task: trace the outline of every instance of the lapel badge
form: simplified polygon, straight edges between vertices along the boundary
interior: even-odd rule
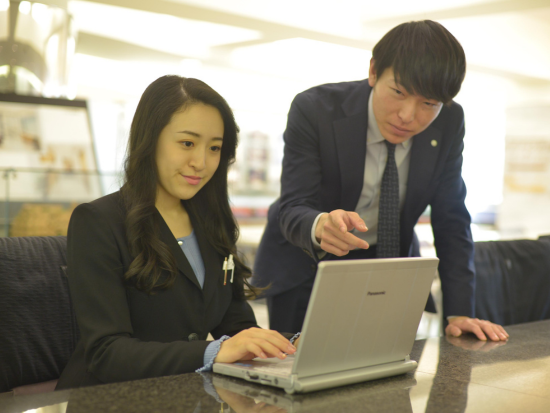
[[[224,285],[226,285],[227,281],[227,274],[228,270],[231,271],[231,275],[230,282],[233,283],[233,279],[235,266],[232,253],[230,254],[228,258],[226,257],[224,261],[222,269],[224,270]]]
[[[431,143],[432,147],[436,147],[438,143],[437,140],[433,139],[435,140],[431,140]]]

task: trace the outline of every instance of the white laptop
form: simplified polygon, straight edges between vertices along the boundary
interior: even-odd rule
[[[409,359],[419,323],[432,285],[439,260],[435,258],[393,258],[388,259],[346,260],[324,261],[319,263],[317,273],[304,323],[298,350],[295,355],[282,360],[275,358],[254,360],[235,363],[214,363],[213,372],[285,389],[287,393],[303,393],[406,373],[416,368],[417,362]]]

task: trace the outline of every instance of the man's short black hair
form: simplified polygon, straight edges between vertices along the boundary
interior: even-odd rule
[[[464,50],[456,38],[439,23],[429,20],[402,23],[388,32],[376,45],[373,50],[374,69],[378,79],[388,67],[393,69],[396,82],[402,86],[409,92],[440,101],[447,104],[458,94],[465,75],[466,65]]]

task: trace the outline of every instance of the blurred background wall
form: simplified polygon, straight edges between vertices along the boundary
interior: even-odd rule
[[[170,73],[201,79],[221,93],[233,108],[241,129],[238,159],[230,175],[232,204],[242,226],[242,244],[251,254],[262,232],[268,205],[278,196],[286,115],[294,95],[317,84],[366,78],[373,45],[390,29],[401,22],[429,18],[443,23],[463,45],[468,61],[468,72],[461,91],[455,100],[462,105],[467,116],[463,174],[468,190],[467,204],[474,220],[474,240],[533,238],[550,232],[550,129],[546,126],[550,115],[550,0],[426,0],[389,2],[349,0],[139,0],[53,1],[33,2],[0,0],[0,90],[13,93],[10,77],[15,70],[13,45],[32,45],[43,54],[46,73],[57,73],[38,82],[32,76],[34,68],[19,69],[19,94],[37,95],[86,101],[95,164],[87,163],[86,173],[100,174],[101,194],[118,190],[130,122],[142,91],[157,77]],[[0,168],[4,168],[0,200],[19,201],[13,194],[26,172],[4,172],[14,168],[13,155],[0,141]],[[42,221],[61,214],[70,215],[71,207],[84,199],[68,196],[60,201],[47,194],[42,199],[25,204],[41,203]],[[23,202],[0,214],[4,227],[36,215],[36,210],[25,212]],[[417,229],[426,253],[431,254],[431,232],[428,212]],[[14,35],[10,21],[16,7],[18,18]],[[46,145],[40,146],[42,160],[49,153]],[[43,211],[57,203],[61,205],[56,212]],[[10,235],[32,235],[28,233],[15,233],[12,227]],[[82,171],[72,164],[71,173]],[[68,167],[61,164],[55,170]]]

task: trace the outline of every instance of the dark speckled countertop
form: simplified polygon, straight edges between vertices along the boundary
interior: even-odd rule
[[[444,337],[416,341],[410,357],[420,363],[416,371],[408,374],[304,395],[287,395],[284,391],[214,374],[188,374],[99,386],[32,396],[0,397],[0,413],[18,413],[49,406],[36,413],[147,412],[188,412],[192,413],[263,412],[452,412],[541,412],[550,413],[550,320],[506,327],[511,337],[507,343],[480,342],[469,336],[451,339]]]

